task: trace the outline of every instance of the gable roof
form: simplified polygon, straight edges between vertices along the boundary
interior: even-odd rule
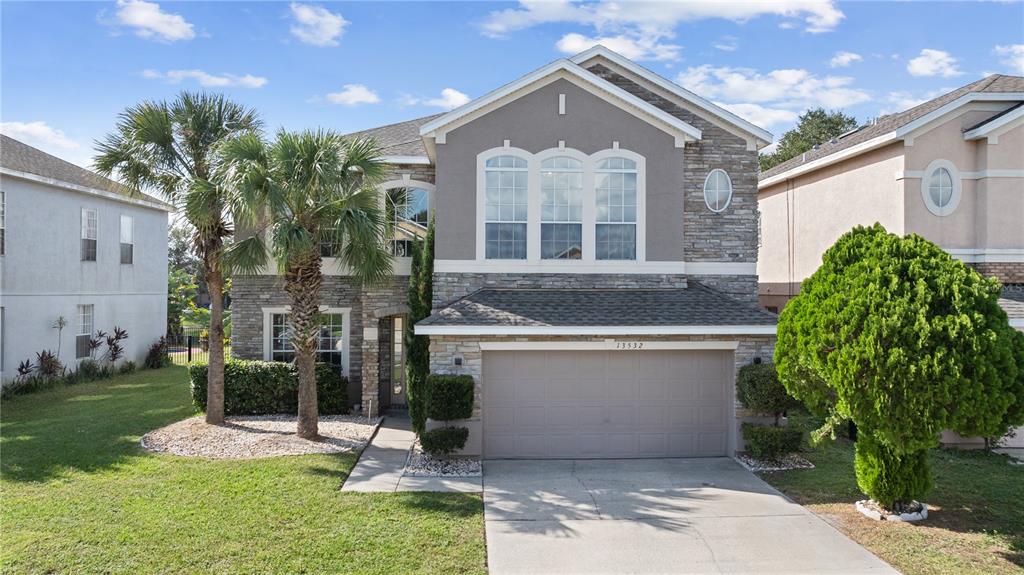
[[[130,188],[5,135],[0,134],[0,169],[6,174],[19,177],[34,176],[29,179],[82,192],[98,192],[102,195],[118,196],[122,199],[169,211],[171,207],[163,201]]]
[[[370,137],[376,139],[386,157],[423,157],[428,154],[419,133],[420,127],[429,122],[444,115],[444,112],[419,118],[372,128],[348,134],[349,137]]]
[[[884,136],[898,137],[897,131],[903,131],[931,118],[935,115],[940,115],[968,101],[985,98],[971,95],[987,95],[999,99],[1000,95],[1024,94],[1024,77],[994,74],[937,97],[905,111],[880,117],[874,123],[864,126],[833,142],[828,142],[782,163],[760,174],[760,186],[771,185],[778,182],[780,176],[797,168],[816,162],[825,165],[821,160],[845,150],[851,150],[857,146],[863,146],[867,150],[872,142],[883,144],[888,142],[880,140]]]
[[[701,140],[701,131],[695,127],[590,72],[568,59],[559,59],[489,93],[473,100],[421,126],[420,133],[427,141],[427,152],[431,152],[430,140],[443,143],[446,132],[473,119],[477,115],[486,113],[491,105],[500,105],[520,92],[529,93],[546,84],[544,79],[564,77],[607,101],[676,137],[678,147],[682,147],[684,140]]]
[[[773,139],[773,135],[765,129],[761,128],[729,111],[665,78],[602,45],[595,46],[570,58],[573,62],[581,65],[596,58],[602,58],[652,83],[689,103],[717,117],[766,143],[770,143]]]

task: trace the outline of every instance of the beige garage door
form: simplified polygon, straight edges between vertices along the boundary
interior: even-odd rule
[[[616,458],[717,456],[726,455],[733,386],[726,383],[733,368],[732,351],[649,351],[488,351],[483,354],[483,405],[484,455],[490,458]]]

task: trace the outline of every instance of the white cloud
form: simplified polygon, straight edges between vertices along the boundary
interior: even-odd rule
[[[953,90],[955,88],[949,87],[943,87],[938,89],[925,92],[896,91],[890,92],[887,96],[886,101],[888,105],[882,108],[878,113],[881,115],[905,111]]]
[[[637,60],[653,60],[662,61],[679,59],[681,47],[673,44],[660,43],[656,39],[650,38],[631,37],[626,35],[622,35],[599,37],[589,37],[576,33],[570,33],[563,36],[556,44],[556,48],[565,54],[576,54],[599,44],[619,53],[630,59]]]
[[[0,132],[22,142],[42,149],[53,148],[64,150],[75,150],[80,148],[80,144],[68,137],[63,131],[53,128],[43,121],[35,121],[31,122],[0,122]]]
[[[1015,44],[1013,45],[999,45],[995,47],[993,51],[998,55],[1003,56],[1001,63],[1007,66],[1013,73],[1024,75],[1024,44]]]
[[[835,54],[828,64],[833,68],[844,67],[848,67],[851,63],[862,61],[863,59],[861,55],[855,53],[844,51],[840,51]]]
[[[364,85],[360,84],[346,84],[341,91],[327,94],[326,99],[333,103],[348,106],[354,106],[362,104],[369,104],[378,103],[381,101],[378,95]]]
[[[771,108],[751,103],[743,103],[729,104],[719,103],[717,104],[727,109],[760,127],[767,128],[774,126],[795,123],[799,116],[799,112],[793,110],[789,110],[777,108]]]
[[[134,29],[135,33],[139,37],[167,42],[193,39],[195,35],[192,24],[186,21],[181,15],[164,12],[157,3],[140,0],[117,0],[116,23]]]
[[[715,49],[728,52],[732,52],[738,49],[738,45],[737,38],[733,36],[724,36],[712,44]]]
[[[214,75],[198,69],[186,70],[169,70],[164,72],[148,69],[142,72],[143,77],[149,79],[160,79],[172,84],[177,84],[187,79],[196,80],[200,86],[217,88],[238,86],[248,88],[260,88],[269,82],[267,78],[248,74],[242,75],[226,74]]]
[[[470,98],[465,94],[453,88],[444,88],[441,92],[441,96],[438,98],[428,99],[423,102],[425,105],[443,108],[449,110],[463,105],[469,102]]]
[[[853,79],[849,77],[835,76],[818,77],[805,69],[780,69],[763,74],[747,68],[713,67],[708,65],[689,68],[678,75],[676,82],[702,96],[732,102],[764,102],[785,103],[787,108],[818,106],[829,108],[841,108],[869,100],[870,96],[866,92],[851,87]]]
[[[920,55],[910,60],[907,65],[907,69],[910,74],[914,76],[935,76],[950,77],[962,74],[958,67],[958,60],[948,53],[944,51],[926,48],[921,50]]]
[[[845,16],[831,0],[775,0],[768,2],[663,2],[643,1],[623,3],[618,0],[601,0],[594,2],[574,2],[570,0],[521,0],[518,7],[492,11],[481,26],[482,34],[497,38],[508,36],[512,32],[546,24],[576,24],[594,29],[593,35],[575,34],[564,36],[557,47],[565,52],[570,44],[587,44],[583,40],[615,41],[631,50],[637,60],[677,60],[680,53],[679,46],[664,42],[675,37],[675,30],[679,23],[715,19],[743,22],[766,15],[802,20],[805,30],[812,33],[828,32],[835,28]]]
[[[320,6],[293,2],[290,6],[291,14],[295,21],[290,30],[293,35],[303,42],[317,46],[337,46],[345,28],[350,23],[339,14],[333,13]]]

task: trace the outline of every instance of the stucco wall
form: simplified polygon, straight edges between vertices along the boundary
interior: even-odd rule
[[[6,254],[0,258],[0,306],[4,307],[3,344],[3,380],[16,374],[17,363],[26,359],[35,360],[36,353],[43,350],[58,351],[58,332],[51,327],[60,315],[69,322],[60,339],[61,359],[67,364],[74,360],[78,305],[94,305],[94,330],[112,331],[115,326],[127,329],[129,336],[124,345],[127,360],[141,361],[150,345],[165,333],[167,280],[167,213],[162,211],[2,175],[0,182],[6,201]],[[97,259],[94,263],[80,261],[81,213],[82,208],[96,209],[98,214]],[[134,218],[134,256],[132,264],[120,265],[120,217],[123,213]]]

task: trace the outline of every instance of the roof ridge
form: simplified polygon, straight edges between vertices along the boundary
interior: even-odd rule
[[[367,128],[350,132],[344,135],[353,135],[365,132],[382,129],[403,124],[440,116],[445,114],[447,112],[443,112],[439,113],[419,117],[400,121],[382,125],[374,126]]]

